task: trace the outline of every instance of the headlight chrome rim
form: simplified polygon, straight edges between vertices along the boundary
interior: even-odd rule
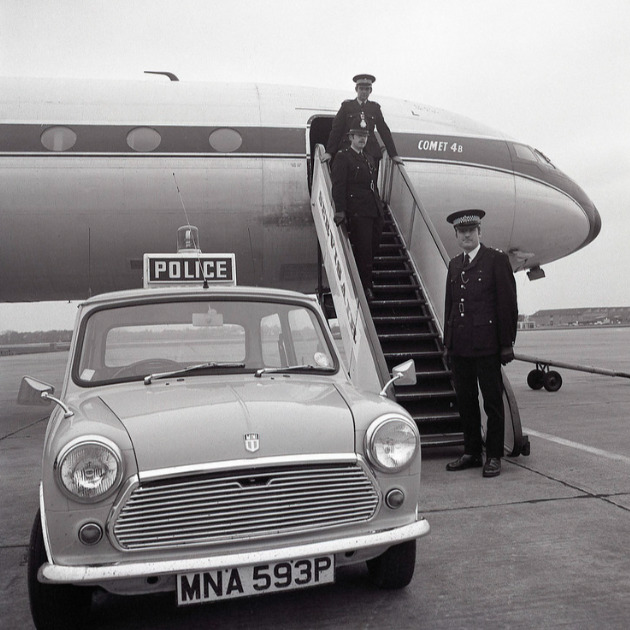
[[[365,440],[365,452],[370,463],[377,469],[382,472],[394,474],[399,473],[412,465],[420,449],[420,438],[418,430],[414,422],[403,416],[394,413],[390,413],[376,419],[369,427],[366,433]],[[410,429],[415,439],[415,445],[412,452],[402,464],[395,466],[388,466],[379,460],[376,454],[375,447],[375,442],[380,432],[385,426],[394,422],[398,422]]]
[[[67,497],[79,503],[95,503],[106,499],[118,490],[123,478],[123,461],[121,451],[115,443],[103,436],[82,436],[71,441],[61,449],[54,463],[55,476],[58,486]],[[64,480],[66,472],[65,465],[69,456],[81,449],[87,448],[103,449],[115,462],[115,471],[113,481],[104,491],[92,495],[75,493],[68,486]]]

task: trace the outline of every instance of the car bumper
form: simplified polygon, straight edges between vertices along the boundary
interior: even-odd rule
[[[67,566],[45,563],[39,569],[39,580],[44,583],[59,584],[68,583],[86,585],[145,577],[197,572],[303,558],[326,554],[336,554],[378,547],[387,547],[410,540],[419,538],[429,533],[430,527],[427,519],[421,518],[414,523],[396,528],[357,536],[250,552],[227,554],[202,558],[116,564],[95,566]]]

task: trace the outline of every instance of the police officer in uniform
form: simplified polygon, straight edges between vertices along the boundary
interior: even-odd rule
[[[447,470],[454,471],[483,466],[483,477],[499,476],[504,446],[504,410],[502,394],[503,390],[501,366],[514,359],[513,345],[516,337],[518,310],[515,280],[508,256],[501,251],[484,246],[481,242],[481,220],[486,213],[482,210],[473,209],[455,212],[446,218],[454,226],[457,240],[463,252],[449,262],[446,290],[444,321],[444,346],[452,371],[464,436],[464,455],[447,465]],[[481,416],[478,398],[479,388],[482,394],[484,408],[487,416],[486,447],[486,462],[482,462]]]
[[[379,245],[383,227],[383,217],[381,203],[377,188],[376,178],[377,172],[373,158],[364,150],[368,142],[369,132],[364,127],[349,130],[348,138],[351,146],[339,150],[332,165],[332,194],[335,205],[335,222],[339,224],[346,221],[359,275],[368,301],[373,300],[372,270],[373,264],[373,255]]]
[[[368,140],[365,152],[373,158],[378,171],[378,164],[381,158],[381,150],[374,134],[375,127],[381,137],[389,155],[395,162],[402,163],[402,159],[398,155],[390,130],[383,117],[380,105],[376,102],[368,100],[375,77],[369,74],[360,74],[353,77],[357,98],[344,101],[334,119],[331,131],[326,146],[326,152],[322,157],[322,161],[326,162],[342,148],[349,146],[348,133],[351,129],[363,129],[369,132]]]

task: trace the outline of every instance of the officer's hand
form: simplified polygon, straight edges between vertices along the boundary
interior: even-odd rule
[[[400,156],[396,156],[392,158],[392,161],[398,164],[404,164],[403,160]]]
[[[503,366],[514,360],[514,352],[512,347],[502,347],[500,355],[500,361]]]
[[[336,212],[334,215],[334,221],[337,226],[338,226],[345,222],[346,220],[346,216],[345,212]]]
[[[326,153],[323,154],[320,161],[325,163],[330,161],[332,157],[331,154],[330,154],[326,152]]]

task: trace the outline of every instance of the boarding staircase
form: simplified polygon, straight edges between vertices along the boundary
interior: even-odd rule
[[[415,385],[395,388],[395,400],[407,409],[421,430],[424,446],[462,443],[460,420],[450,371],[445,363],[440,331],[436,325],[434,316],[391,212],[387,207],[382,240],[374,261],[374,300],[368,304],[374,325],[386,363],[390,372],[393,367],[409,359],[414,359],[417,381]]]
[[[451,372],[444,358],[442,339],[444,295],[448,262],[448,256],[403,166],[391,162],[385,154],[381,163],[379,187],[386,206],[383,236],[374,260],[374,299],[368,303],[362,290],[345,227],[335,227],[329,169],[319,161],[324,147],[318,146],[315,151],[312,192],[312,208],[324,267],[339,324],[350,378],[360,387],[377,392],[390,377],[394,366],[413,358],[417,377],[415,385],[397,386],[389,390],[392,397],[411,414],[421,432],[423,447],[463,445],[463,436]],[[504,373],[504,405],[506,413],[505,453],[512,456],[529,454],[529,441],[522,433],[518,408],[508,380]],[[326,294],[320,286],[322,299]]]

